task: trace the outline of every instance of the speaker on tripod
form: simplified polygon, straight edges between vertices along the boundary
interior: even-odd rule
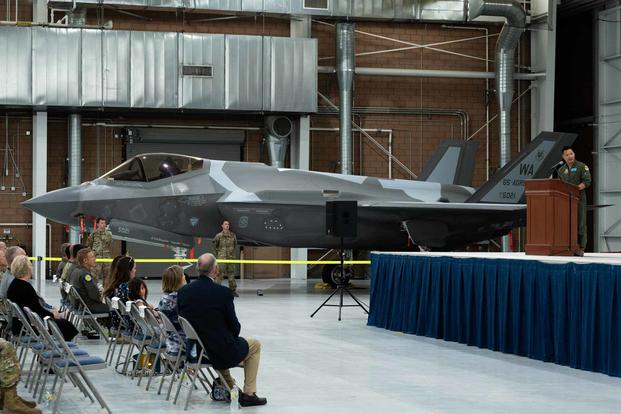
[[[339,307],[339,315],[338,320],[341,321],[341,313],[342,307],[347,307],[360,306],[368,315],[368,311],[356,296],[351,293],[347,287],[347,281],[344,276],[344,237],[356,237],[358,220],[357,209],[357,201],[330,201],[326,203],[326,234],[331,236],[340,237],[340,277],[338,280],[336,289],[332,293],[311,315],[311,319],[323,306],[334,306]],[[343,292],[348,293],[357,304],[343,305]],[[339,293],[339,305],[326,304],[336,293]]]
[[[326,234],[337,237],[357,237],[357,226],[358,222],[357,217],[357,201],[330,201],[326,203]]]

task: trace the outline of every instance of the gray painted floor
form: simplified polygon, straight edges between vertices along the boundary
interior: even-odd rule
[[[277,413],[514,413],[619,413],[621,409],[621,379],[433,339],[402,334],[366,326],[366,316],[360,308],[343,308],[343,321],[337,322],[337,308],[323,308],[312,320],[309,316],[330,292],[314,289],[315,281],[292,282],[285,280],[246,281],[242,282],[236,307],[242,326],[242,336],[250,336],[261,340],[263,347],[258,386],[260,395],[268,398],[268,406],[242,409],[246,412]],[[157,395],[155,390],[146,391],[130,379],[117,374],[110,369],[88,373],[115,413],[137,412],[144,413],[181,413],[184,400],[176,406]],[[60,401],[62,413],[90,413],[103,412],[97,406],[84,399],[76,389],[67,385]],[[204,392],[194,391],[189,411],[221,412],[238,411],[237,407],[211,401]],[[81,346],[93,354],[105,356],[105,346],[95,341],[81,341]],[[150,281],[150,303],[158,303],[161,290],[157,281]],[[48,300],[58,302],[57,286],[47,285]],[[354,289],[355,294],[368,303],[368,289]],[[243,382],[243,370],[234,368],[233,373],[239,382]],[[356,286],[368,287],[368,281],[355,281]],[[257,296],[256,289],[264,290],[264,296]],[[187,390],[182,390],[181,398],[185,398]]]

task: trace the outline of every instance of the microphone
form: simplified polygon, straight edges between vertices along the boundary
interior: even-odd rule
[[[559,168],[565,164],[565,162],[566,161],[562,160],[561,161],[554,165],[551,169],[551,170],[555,170]]]

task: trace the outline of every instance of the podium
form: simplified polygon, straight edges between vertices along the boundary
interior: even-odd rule
[[[533,179],[525,181],[525,189],[527,201],[527,239],[525,249],[526,255],[553,255],[572,256],[579,248],[577,241],[577,225],[579,190],[577,186],[565,183],[558,179]]]

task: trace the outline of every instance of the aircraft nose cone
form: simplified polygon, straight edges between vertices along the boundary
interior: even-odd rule
[[[23,206],[34,212],[52,220],[58,222],[65,224],[77,224],[78,220],[76,216],[79,212],[80,201],[79,190],[79,186],[76,186],[53,191],[26,201],[21,203]]]

